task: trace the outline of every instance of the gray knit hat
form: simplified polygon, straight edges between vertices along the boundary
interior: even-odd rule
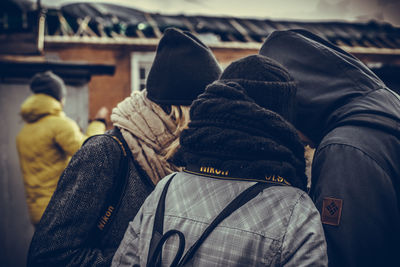
[[[262,107],[273,111],[279,114],[292,123],[295,116],[295,98],[297,89],[296,84],[291,77],[288,72],[281,64],[270,58],[260,55],[251,55],[232,62],[226,69],[225,69],[220,78],[221,81],[233,81],[239,83],[246,91],[248,96],[252,98],[256,103]]]
[[[220,79],[207,86],[206,90],[192,103],[190,110],[190,122],[187,128],[180,134],[180,147],[173,159],[177,165],[185,166],[187,170],[197,173],[201,172],[200,166],[208,166],[215,169],[229,171],[230,177],[243,178],[250,180],[265,181],[266,177],[277,175],[283,177],[293,186],[306,190],[307,180],[305,172],[304,147],[294,127],[288,122],[294,113],[293,102],[297,88],[288,73],[282,66],[266,57],[258,55],[254,55],[243,58],[232,63],[225,69]]]
[[[51,71],[47,71],[42,73],[37,73],[32,79],[30,85],[31,91],[36,94],[43,93],[41,94],[46,94],[53,97],[59,101],[61,101],[66,95],[66,87],[62,79]]]
[[[189,32],[183,31],[173,28],[167,28],[158,45],[155,59],[148,76],[146,88],[148,93],[147,97],[154,102],[158,104],[173,105],[190,105],[195,98],[205,90],[206,86],[218,78],[221,72],[221,69],[211,50],[195,36]]]

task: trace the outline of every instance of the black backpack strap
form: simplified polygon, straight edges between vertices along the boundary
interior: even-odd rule
[[[176,174],[173,174],[171,178],[167,182],[164,187],[159,200],[155,215],[152,235],[150,243],[148,257],[147,262],[147,266],[161,266],[161,254],[162,244],[167,240],[160,242],[162,238],[163,234],[164,210],[165,212],[165,200],[168,189],[170,184],[172,180]],[[157,246],[158,248],[160,243],[161,244],[157,251],[159,251],[158,255],[159,256],[155,255]],[[157,258],[153,257],[157,256]]]
[[[165,204],[165,198],[171,178],[165,186],[159,201],[155,217],[155,220],[152,237],[150,243],[147,262],[147,266],[161,266],[161,256],[162,246],[170,236],[177,234],[179,238],[179,247],[171,266],[182,266],[192,259],[193,255],[208,236],[217,226],[222,221],[235,211],[252,199],[265,189],[271,186],[278,185],[273,183],[257,183],[242,192],[224,208],[205,230],[200,237],[188,250],[182,259],[182,256],[185,245],[185,239],[183,233],[177,230],[169,230],[163,236],[163,223]]]
[[[129,148],[121,134],[117,128],[115,128],[110,132],[104,134],[100,136],[105,136],[111,139],[118,144],[122,154],[118,169],[118,172],[113,182],[113,186],[110,192],[106,198],[106,200],[99,217],[96,222],[96,224],[89,235],[89,242],[94,245],[98,245],[98,243],[104,236],[107,232],[116,213],[117,213],[124,195],[127,184],[129,177],[129,160],[131,153]]]

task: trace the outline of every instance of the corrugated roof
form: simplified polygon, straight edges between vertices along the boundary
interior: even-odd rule
[[[77,3],[64,6],[57,10],[48,10],[47,18],[46,40],[58,42],[76,42],[77,40],[104,43],[123,43],[152,43],[159,38],[164,30],[169,27],[175,27],[199,34],[205,42],[214,46],[252,48],[260,45],[267,35],[275,30],[296,29],[305,29],[313,32],[340,46],[360,49],[365,48],[374,51],[380,51],[395,50],[400,53],[400,28],[389,24],[372,21],[365,23],[335,22],[313,22],[283,21],[264,19],[204,16],[166,15],[155,13],[149,13],[123,6],[101,3]]]

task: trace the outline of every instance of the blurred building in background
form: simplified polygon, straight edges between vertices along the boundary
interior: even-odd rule
[[[395,90],[400,91],[400,71],[400,29],[389,24],[372,21],[365,23],[327,22],[306,22],[265,20],[228,17],[191,16],[179,15],[164,15],[156,13],[149,13],[131,8],[101,3],[79,3],[66,5],[60,8],[47,11],[44,42],[44,49],[45,55],[66,60],[82,60],[92,63],[113,64],[117,67],[114,77],[94,77],[89,86],[90,112],[92,114],[105,103],[110,109],[133,90],[140,90],[144,88],[147,74],[152,62],[157,43],[164,30],[168,27],[176,27],[197,34],[202,41],[211,47],[220,63],[224,66],[236,59],[257,52],[266,36],[275,30],[294,29],[299,28],[311,31],[323,37],[359,58],[377,73],[387,83]]]
[[[211,48],[222,66],[226,66],[232,61],[247,55],[257,53],[264,39],[274,30],[297,29],[306,29],[323,37],[359,58],[376,73],[393,90],[400,92],[400,28],[384,23],[372,21],[366,23],[326,22],[283,21],[263,19],[182,15],[165,15],[157,13],[150,13],[127,7],[102,3],[79,3],[63,5],[50,9],[42,8],[34,0],[2,0],[0,7],[0,106],[3,122],[1,137],[2,156],[0,161],[1,207],[4,216],[0,218],[0,261],[10,266],[24,265],[26,253],[32,233],[28,218],[18,160],[16,156],[15,135],[23,124],[18,115],[20,105],[29,92],[28,85],[30,77],[37,72],[51,69],[65,80],[69,88],[66,113],[77,121],[84,128],[88,120],[100,107],[105,106],[111,109],[133,91],[145,89],[146,79],[154,57],[157,44],[164,30],[169,27],[175,27],[192,32]]]

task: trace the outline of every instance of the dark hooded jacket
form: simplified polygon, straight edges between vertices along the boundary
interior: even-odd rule
[[[273,58],[287,68],[298,84],[297,99],[297,115],[295,126],[317,145],[312,167],[312,182],[311,195],[321,214],[328,246],[329,266],[399,266],[398,252],[400,247],[400,97],[385,86],[379,78],[358,59],[330,43],[309,32],[301,30],[274,31],[267,39],[261,49],[260,54]]]

